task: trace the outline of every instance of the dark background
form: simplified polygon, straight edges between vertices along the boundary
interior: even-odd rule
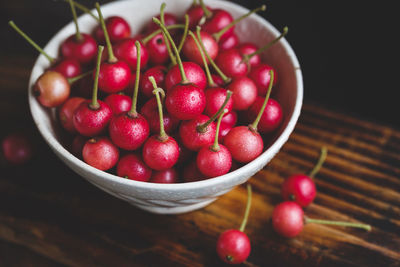
[[[399,46],[398,38],[399,26],[397,10],[390,1],[293,1],[289,0],[257,1],[234,0],[234,2],[250,8],[255,8],[263,3],[267,3],[267,11],[262,15],[277,28],[282,29],[286,24],[289,28],[287,39],[297,54],[303,71],[305,94],[304,102],[320,103],[328,108],[342,110],[350,115],[400,127],[398,98],[396,93],[400,90],[397,58]],[[34,38],[40,45],[44,45],[61,27],[71,20],[69,6],[61,0],[16,0],[10,1],[0,0],[0,31],[2,36],[0,44],[0,60],[4,53],[15,53],[15,51],[30,57],[36,52],[26,43],[7,25],[7,21],[12,19]],[[95,1],[80,0],[81,4],[92,7]],[[111,1],[98,1],[104,3]]]

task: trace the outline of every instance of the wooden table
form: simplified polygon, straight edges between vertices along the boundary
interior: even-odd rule
[[[246,231],[252,243],[252,252],[244,266],[400,266],[400,130],[394,125],[377,123],[367,119],[349,115],[337,107],[328,108],[306,98],[299,121],[291,137],[272,161],[249,181],[253,188],[253,203]],[[224,266],[216,255],[215,246],[219,234],[226,229],[239,227],[245,206],[246,189],[241,185],[202,210],[180,215],[158,215],[147,213],[111,196],[91,185],[68,168],[53,154],[44,142],[33,124],[27,104],[26,94],[28,79],[36,54],[29,49],[19,50],[22,44],[0,57],[0,138],[17,129],[23,129],[31,135],[37,149],[34,159],[22,167],[11,166],[2,161],[0,183],[0,266]],[[369,223],[372,227],[371,233],[356,229],[308,224],[297,238],[289,239],[279,237],[272,229],[270,220],[273,207],[281,201],[280,186],[285,178],[294,173],[308,173],[318,158],[321,146],[327,146],[329,152],[325,163],[315,180],[319,192],[313,204],[304,211],[308,217]]]

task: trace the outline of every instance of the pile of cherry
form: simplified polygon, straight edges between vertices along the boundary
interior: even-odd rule
[[[162,4],[158,16],[152,18],[140,34],[131,37],[131,27],[123,17],[113,16],[104,19],[100,7],[96,2],[97,15],[79,3],[69,0],[75,24],[76,32],[61,43],[59,59],[51,57],[10,20],[9,24],[50,61],[51,65],[34,83],[33,92],[40,104],[49,109],[56,108],[60,125],[71,137],[70,151],[93,167],[131,180],[165,183],[179,182],[178,177],[184,177],[182,182],[195,181],[222,175],[257,158],[265,149],[264,140],[281,126],[283,114],[280,104],[270,97],[272,88],[277,82],[277,74],[273,67],[261,61],[260,54],[277,42],[288,32],[286,27],[278,38],[259,48],[253,43],[241,43],[234,31],[235,25],[253,13],[265,10],[264,5],[234,20],[227,10],[211,8],[195,1],[182,19],[164,11],[166,4]],[[91,34],[80,32],[75,7],[84,10],[100,23]]]

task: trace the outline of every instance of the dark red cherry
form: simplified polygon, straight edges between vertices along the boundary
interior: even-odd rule
[[[165,45],[164,39],[162,33],[158,33],[146,43],[146,48],[148,52],[149,58],[149,62],[153,65],[159,65],[166,64],[169,60],[169,56],[166,44]]]
[[[172,168],[165,170],[161,171],[157,171],[153,172],[150,182],[157,183],[174,183],[178,182],[178,172],[174,169],[176,168]]]
[[[221,30],[233,21],[233,18],[230,13],[224,10],[220,9],[214,9],[210,18],[207,18],[204,24],[200,26],[203,28],[201,29],[211,34],[219,32]],[[220,40],[223,40],[230,36],[234,31],[235,26],[233,26],[225,32],[221,37]]]
[[[2,153],[5,159],[12,164],[18,165],[23,164],[27,162],[32,158],[33,154],[33,146],[28,135],[22,133],[16,132],[18,133],[12,133],[3,138],[2,143]]]
[[[215,87],[213,88],[207,89],[205,92],[206,102],[206,106],[204,110],[204,114],[208,116],[211,116],[217,112],[223,104],[226,98],[227,94],[227,90],[219,87]],[[233,101],[230,97],[229,101],[225,107],[228,111],[228,112],[232,111],[233,105]]]
[[[140,92],[144,94],[144,95],[148,97],[152,97],[153,95],[152,90],[153,92],[153,87],[149,79],[150,76],[153,76],[156,82],[159,87],[164,88],[164,82],[167,71],[166,67],[162,65],[157,65],[145,71],[141,77],[140,82]],[[157,112],[157,106],[155,101],[155,106]]]
[[[60,50],[61,48],[61,53],[64,58],[70,58],[74,59],[83,64],[87,64],[92,62],[95,58],[97,53],[97,43],[94,38],[90,35],[85,33],[81,33],[81,40],[76,40],[76,35],[74,34],[67,38],[61,45]]]
[[[258,125],[258,131],[261,133],[269,133],[274,131],[281,125],[283,118],[283,112],[280,104],[275,99],[269,98],[265,109],[261,117],[260,121]],[[249,121],[256,119],[257,116],[264,102],[264,97],[257,97],[256,101],[253,104],[247,111]]]
[[[241,43],[238,47],[239,52],[243,55],[249,55],[255,52],[260,48],[254,44],[250,42],[244,42],[246,43]],[[248,62],[251,67],[251,69],[256,66],[260,64],[261,60],[260,55],[257,54],[257,55],[252,56],[249,60],[249,62]],[[263,95],[265,95],[266,92],[265,91]],[[268,87],[269,86],[265,87],[268,88]]]
[[[270,81],[271,77],[270,75],[270,71],[274,71],[274,79],[273,86],[275,86],[277,82],[277,73],[275,69],[271,66],[267,64],[263,63],[257,66],[253,67],[252,68],[248,76],[248,77],[252,79],[256,85],[258,90],[258,95],[263,96],[266,94]]]
[[[234,48],[228,50],[222,51],[218,54],[215,60],[215,62],[224,74],[232,78],[237,77],[243,76],[247,74],[248,69],[246,64],[243,60],[242,56],[238,49]]]
[[[117,58],[127,63],[133,72],[135,69],[136,71],[137,55],[135,43],[138,40],[134,38],[128,38],[114,45],[114,53]],[[140,59],[141,64],[140,65],[141,69],[145,69],[144,68],[147,64],[149,56],[146,47],[141,43],[140,42],[141,48],[141,61]]]
[[[201,54],[192,36],[188,36],[183,46],[183,50],[182,50],[184,55],[188,60],[196,63],[201,66],[203,66],[203,62]],[[213,36],[210,34],[204,31],[200,31],[201,39],[202,40],[204,49],[206,49],[209,55],[212,59],[215,59],[218,53],[218,45]]]
[[[112,111],[113,115],[118,115],[122,113],[127,112],[130,110],[132,105],[132,101],[130,97],[124,94],[118,93],[120,94],[111,94],[104,98],[104,102],[109,106]]]
[[[85,101],[85,99],[80,97],[71,97],[66,100],[63,104],[58,111],[58,117],[61,124],[64,129],[71,133],[76,133],[76,131],[75,127],[73,123],[73,116],[75,111],[80,104]]]
[[[151,98],[145,103],[141,109],[141,114],[145,117],[149,124],[151,134],[152,133],[158,133],[160,130],[160,125],[158,109],[156,100],[155,98]],[[178,125],[180,121],[176,118],[172,116],[164,110],[163,115],[163,120],[165,132],[168,134],[170,134],[176,130]]]
[[[127,21],[123,18],[119,16],[110,16],[112,17],[108,17],[105,21],[106,28],[109,35],[110,40],[112,43],[116,43],[125,39],[131,36],[131,30],[130,26]],[[104,33],[101,26],[99,25],[94,31],[94,35],[97,41],[102,44],[105,44],[105,40]]]
[[[164,15],[164,20],[165,26],[173,25],[178,23],[178,20],[176,16],[171,13],[165,12]],[[159,29],[159,26],[152,21],[147,25],[146,29],[146,33],[150,33],[154,31]],[[156,18],[159,19],[160,19],[160,15],[157,15]],[[174,33],[173,31],[172,34]]]
[[[116,171],[118,176],[128,179],[133,180],[147,182],[151,178],[152,174],[152,170],[144,163],[139,154],[127,154],[120,158],[120,159],[118,163],[117,164],[117,169]]]
[[[200,90],[204,90],[207,84],[207,79],[205,73],[201,67],[197,64],[192,62],[182,62],[183,68],[189,82],[197,86]],[[165,87],[168,93],[168,91],[175,85],[179,84],[182,80],[181,74],[178,65],[174,65],[168,72],[165,78]]]
[[[50,69],[58,72],[65,76],[67,78],[72,78],[82,74],[82,69],[80,63],[75,59],[64,59],[55,63]]]

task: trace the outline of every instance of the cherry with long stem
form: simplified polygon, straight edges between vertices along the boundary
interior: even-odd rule
[[[169,42],[172,42],[168,39],[167,38],[166,34],[163,30],[162,33],[164,39],[165,45],[166,45],[169,56],[170,56],[171,64],[173,66],[177,64],[177,60],[173,53],[172,54],[171,45],[173,45]],[[162,3],[161,7],[160,8],[160,20],[162,25],[165,25],[164,14],[164,10],[166,6],[166,3]]]

